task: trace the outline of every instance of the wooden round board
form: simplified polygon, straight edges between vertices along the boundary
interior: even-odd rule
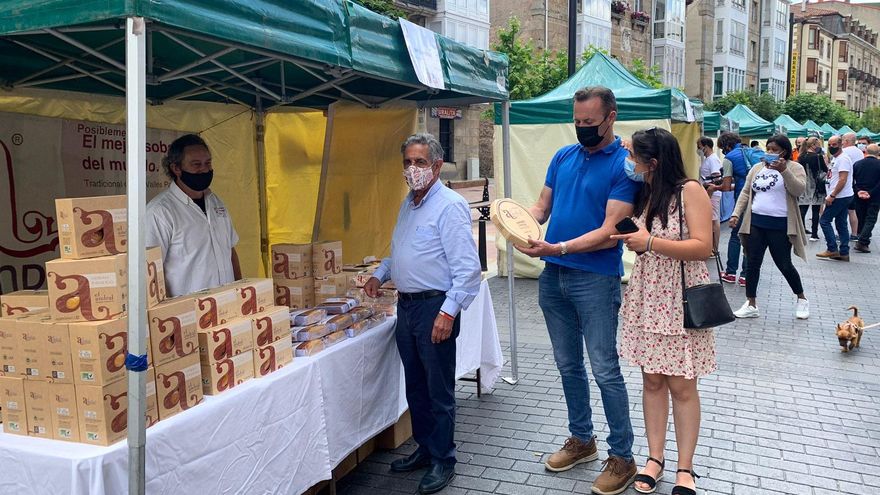
[[[538,240],[542,239],[542,228],[526,208],[511,199],[501,198],[492,202],[490,209],[490,219],[503,236],[514,244],[521,247],[529,247],[528,239]]]

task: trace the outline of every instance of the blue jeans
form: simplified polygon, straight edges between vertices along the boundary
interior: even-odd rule
[[[398,300],[398,320],[396,330],[396,342],[404,368],[407,400],[412,419],[413,437],[419,446],[418,450],[431,457],[434,464],[452,465],[456,464],[454,436],[455,422],[455,395],[456,339],[460,331],[460,316],[455,319],[452,337],[435,345],[431,340],[434,322],[446,297],[441,295],[430,299],[408,301]]]
[[[828,252],[838,252],[842,256],[849,256],[849,245],[850,237],[848,219],[848,209],[854,197],[847,197],[845,198],[836,198],[831,205],[826,205],[825,209],[820,219],[820,224],[825,238]],[[839,238],[839,248],[838,245],[838,238],[835,234],[832,222],[835,224]]]
[[[742,249],[741,245],[741,241],[738,235],[740,224],[736,227],[731,229],[731,232],[727,250],[727,262],[725,270],[725,273],[729,274],[736,275],[739,267],[740,254]],[[744,255],[742,258],[742,276],[744,277],[747,270],[747,260]]]
[[[554,352],[555,360],[560,373],[568,411],[569,429],[572,435],[583,441],[590,441],[593,436],[592,412],[590,404],[588,379],[584,362],[584,344],[585,342],[593,376],[599,388],[610,433],[608,438],[609,454],[628,459],[632,457],[633,433],[629,411],[628,393],[620,368],[616,343],[618,316],[621,300],[620,277],[602,275],[564,267],[548,262],[539,279],[539,303],[544,315]]]

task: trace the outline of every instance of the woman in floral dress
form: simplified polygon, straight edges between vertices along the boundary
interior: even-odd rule
[[[665,447],[671,395],[678,456],[678,470],[672,495],[695,495],[696,475],[693,471],[693,459],[700,428],[700,403],[696,379],[716,369],[713,331],[684,329],[680,261],[683,261],[687,286],[708,283],[709,277],[705,261],[712,253],[712,209],[710,201],[700,184],[687,178],[677,141],[669,131],[654,128],[636,133],[632,139],[631,157],[626,165],[631,179],[645,183],[635,207],[634,220],[639,229],[636,233],[611,237],[624,240],[628,248],[638,253],[621,309],[622,321],[620,355],[643,370],[643,404],[649,451],[648,460],[635,481],[635,489],[642,493],[651,493],[662,476],[665,465]],[[679,198],[683,198],[684,218],[680,220]]]

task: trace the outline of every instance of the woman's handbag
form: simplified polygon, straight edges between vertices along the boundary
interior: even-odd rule
[[[715,258],[720,282],[715,283],[702,284],[691,287],[686,287],[684,262],[680,261],[683,298],[684,328],[689,329],[705,329],[720,326],[734,321],[735,317],[731,309],[720,281],[721,277],[721,265],[720,260],[717,255]],[[679,190],[679,207],[680,239],[683,240],[683,224],[684,220],[682,190]]]

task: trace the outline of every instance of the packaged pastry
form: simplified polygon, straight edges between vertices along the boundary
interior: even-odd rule
[[[368,320],[370,328],[373,328],[383,323],[388,319],[385,313],[376,313]]]
[[[348,314],[339,314],[341,315],[330,316],[321,322],[332,328],[334,332],[343,330],[351,326],[354,322],[353,318]]]
[[[318,309],[324,309],[328,314],[332,314],[334,315],[347,313],[360,304],[358,300],[353,298],[331,298],[324,301],[324,302],[317,306]]]
[[[357,322],[345,330],[345,332],[348,338],[353,338],[370,329],[371,328],[369,319]]]
[[[325,346],[323,340],[319,339],[300,343],[296,346],[295,353],[295,357],[306,357],[315,355],[324,350]]]
[[[324,348],[327,349],[348,338],[344,330],[340,330],[324,336],[321,340],[324,344]]]
[[[374,312],[371,308],[364,306],[357,306],[348,313],[352,318],[355,323],[360,322],[366,320],[372,316]]]
[[[362,304],[370,308],[374,311],[374,314],[378,314],[381,313],[387,316],[393,316],[397,314],[397,304],[386,304],[368,303],[369,302]]]
[[[309,309],[307,310],[290,310],[291,325],[299,327],[315,324],[319,322],[327,317],[327,312],[322,309]]]
[[[318,339],[336,330],[335,326],[320,323],[307,326],[298,327],[294,327],[291,329],[292,335],[292,340],[295,342],[303,342]]]
[[[378,297],[369,297],[361,287],[356,289],[350,289],[347,294],[348,297],[356,299],[362,303],[385,304],[396,304],[398,301],[398,291],[391,289],[380,289]]]

